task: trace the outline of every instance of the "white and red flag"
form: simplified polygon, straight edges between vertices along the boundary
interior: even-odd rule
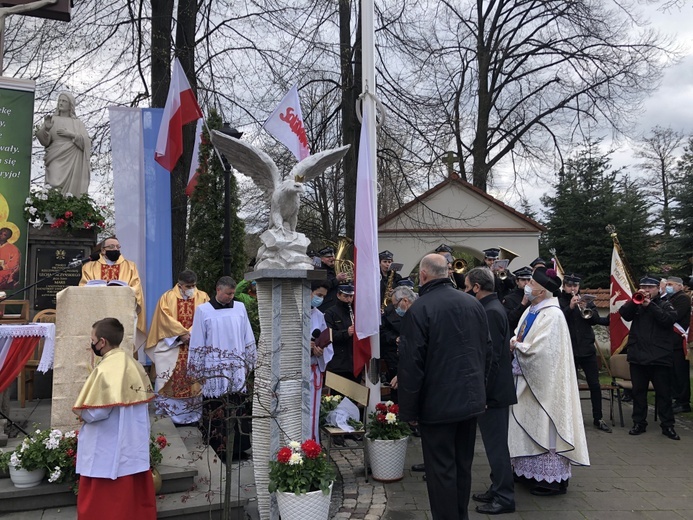
[[[624,321],[618,311],[622,305],[632,298],[632,290],[626,273],[626,269],[621,257],[616,246],[614,246],[612,257],[610,283],[610,331],[611,355],[621,351],[626,343],[630,329],[630,322]]]
[[[307,137],[304,125],[297,87],[295,84],[285,96],[270,117],[264,123],[263,128],[289,149],[294,155],[299,162],[310,155],[310,151]]]
[[[380,300],[380,280],[378,250],[376,199],[377,195],[376,184],[376,172],[372,170],[372,154],[376,152],[372,149],[369,133],[373,131],[370,121],[373,116],[370,103],[363,103],[363,115],[357,171],[354,248],[355,268],[355,296],[354,375],[360,374],[366,364],[370,361],[371,357],[379,357]]]
[[[188,197],[191,197],[194,190],[198,182],[200,162],[199,159],[199,150],[202,138],[204,120],[200,118],[197,122],[191,163],[188,182],[185,192]]]
[[[167,99],[160,127],[155,150],[155,161],[171,173],[182,154],[183,148],[182,129],[184,125],[203,117],[202,112],[179,61],[176,57],[173,62],[172,75]]]

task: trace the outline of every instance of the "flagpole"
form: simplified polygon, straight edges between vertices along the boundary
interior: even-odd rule
[[[631,292],[636,292],[637,287],[632,277],[631,270],[623,250],[618,239],[616,231],[615,226],[608,224],[605,229],[610,235],[613,241],[615,247],[623,263],[626,277],[630,285]]]
[[[371,172],[377,172],[377,146],[376,123],[376,96],[375,55],[374,0],[361,0],[362,66],[362,94],[360,98],[363,111],[368,108],[373,117],[369,118],[370,127],[368,132],[369,142],[369,148],[372,152],[369,157],[369,167]],[[366,369],[366,383],[370,390],[369,409],[375,409],[375,405],[381,401],[381,387],[379,375],[380,371],[379,363],[380,353],[380,338],[377,334],[370,337],[371,359]],[[377,224],[377,194],[373,199],[372,214],[376,216]],[[377,185],[377,176],[373,175],[373,183]],[[377,186],[373,186],[373,193],[377,193]]]

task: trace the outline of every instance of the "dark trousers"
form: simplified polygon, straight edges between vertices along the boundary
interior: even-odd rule
[[[685,357],[681,345],[681,341],[679,340],[676,348],[673,353],[673,366],[672,389],[672,397],[675,404],[685,406],[690,406],[691,391],[690,386],[690,363]]]
[[[647,395],[649,383],[652,382],[655,392],[656,405],[660,421],[660,425],[663,429],[674,425],[674,417],[671,396],[671,380],[672,368],[667,366],[649,365],[640,365],[631,363],[630,368],[633,387],[633,410],[632,417],[633,423],[647,426]]]
[[[421,435],[424,461],[426,469],[427,487],[433,520],[468,520],[468,507],[471,490],[471,471],[476,433],[476,418],[464,421],[445,424],[418,424]]]
[[[250,446],[251,420],[247,418],[237,417],[247,415],[247,410],[251,408],[246,402],[248,398],[247,394],[235,393],[230,393],[217,398],[204,397],[203,403],[202,430],[204,437],[208,439],[208,444],[217,454],[222,461],[226,461],[229,442],[227,427],[227,418],[233,417],[231,423],[234,427],[233,448],[232,456],[228,460],[241,458],[244,451],[248,450]]]
[[[576,368],[582,368],[589,388],[592,407],[593,420],[597,421],[603,418],[602,409],[602,398],[599,379],[599,373],[596,353],[583,357],[575,357],[574,360]]]
[[[499,408],[489,408],[478,418],[478,422],[488,460],[491,470],[491,485],[489,490],[503,506],[514,506],[514,481],[508,446],[509,406]]]

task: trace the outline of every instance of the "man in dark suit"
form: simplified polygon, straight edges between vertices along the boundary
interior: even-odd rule
[[[488,374],[486,388],[486,412],[477,418],[491,470],[491,485],[486,492],[473,495],[473,500],[484,503],[476,507],[477,512],[483,514],[499,514],[515,512],[514,487],[513,476],[508,446],[509,406],[517,402],[511,366],[509,343],[511,334],[506,313],[495,292],[494,277],[488,269],[474,268],[466,275],[465,286],[467,293],[475,297],[483,306],[488,319],[488,325],[493,348],[491,366]]]
[[[398,380],[400,415],[403,421],[418,421],[421,435],[429,498],[433,519],[438,520],[467,520],[471,487],[471,467],[473,459],[477,417],[484,412],[486,405],[485,376],[492,355],[486,315],[481,304],[470,296],[454,289],[448,276],[447,261],[441,254],[429,254],[422,259],[419,269],[420,295],[402,318]]]
[[[524,292],[524,287],[530,282],[532,275],[532,268],[528,267],[523,267],[513,272],[517,285],[515,289],[506,295],[502,302],[507,314],[510,330],[513,331],[517,326],[521,317],[526,309],[531,305]]]
[[[687,348],[687,338],[691,317],[691,299],[683,290],[683,280],[678,277],[667,277],[665,289],[666,294],[665,298],[676,311],[676,322],[674,326],[673,341],[673,368],[672,387],[673,409],[674,414],[691,412],[690,399],[691,395],[690,382],[690,365],[685,355]]]

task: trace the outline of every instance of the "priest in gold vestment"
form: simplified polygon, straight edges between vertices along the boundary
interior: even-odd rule
[[[173,288],[162,295],[152,318],[152,322],[146,344],[146,353],[154,362],[156,369],[157,414],[169,416],[175,424],[188,424],[198,422],[201,414],[201,386],[187,375],[188,348],[195,309],[200,305],[209,301],[209,295],[196,288],[197,276],[192,270],[184,270],[178,276],[178,282]]]
[[[137,307],[137,328],[140,333],[146,336],[147,333],[143,291],[136,263],[125,259],[121,254],[119,241],[114,235],[104,240],[101,245],[101,256],[97,261],[85,263],[82,268],[82,277],[78,285],[82,286],[93,280],[102,280],[107,281],[120,280],[127,283],[135,292]]]

